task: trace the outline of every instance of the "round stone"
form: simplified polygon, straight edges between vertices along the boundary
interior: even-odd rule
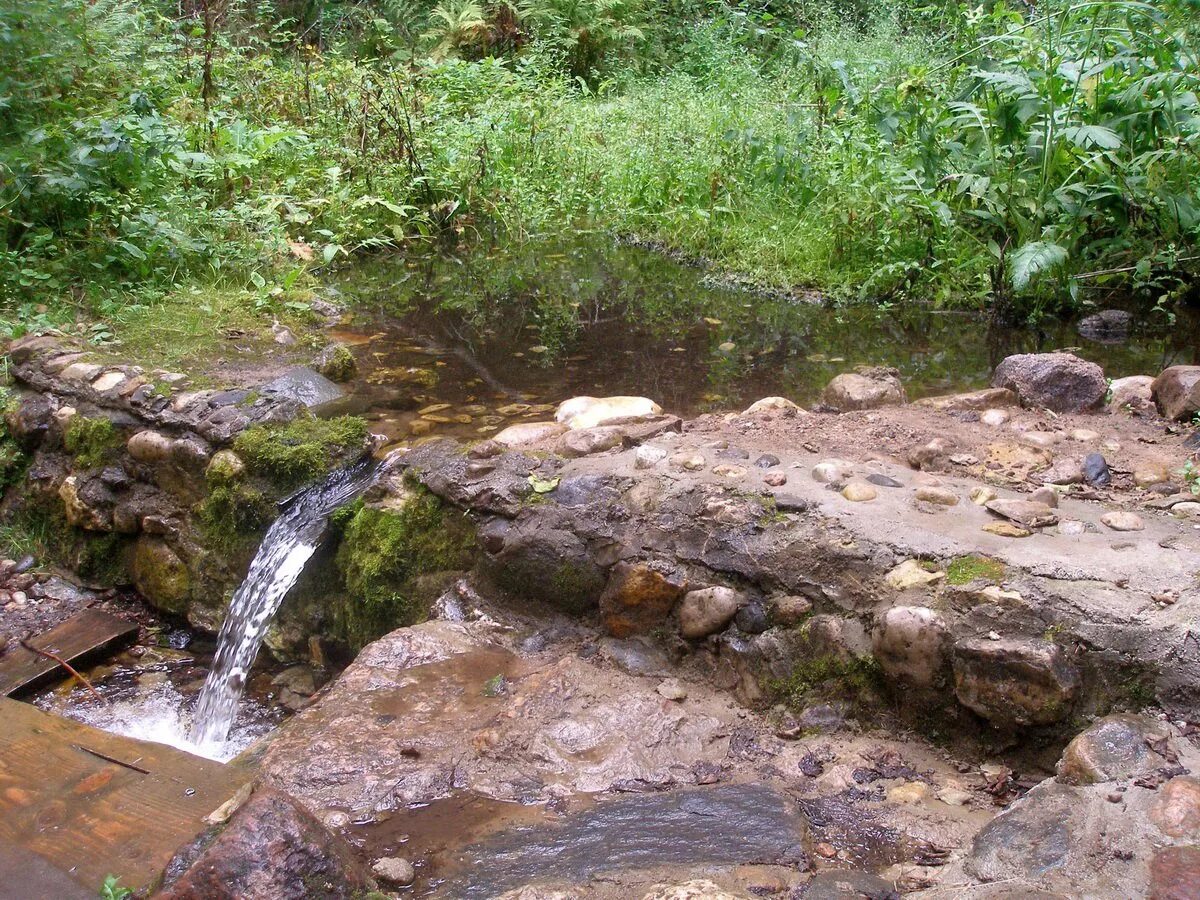
[[[876,489],[868,483],[855,481],[846,485],[841,492],[842,496],[846,499],[853,502],[868,502],[874,500],[878,495]]]
[[[1101,516],[1101,522],[1110,529],[1121,532],[1140,531],[1144,529],[1143,519],[1135,513],[1127,511],[1111,511]]]

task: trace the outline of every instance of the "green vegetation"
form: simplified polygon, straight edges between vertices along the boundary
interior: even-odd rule
[[[849,658],[828,654],[806,658],[795,665],[791,674],[785,679],[769,679],[764,685],[769,694],[790,705],[799,707],[811,702],[814,692],[830,699],[842,699],[858,702],[880,694],[885,681],[877,660],[870,654]]]
[[[428,605],[434,598],[423,591],[420,576],[470,567],[475,547],[474,529],[463,514],[443,506],[439,499],[423,489],[416,487],[400,509],[380,508],[357,504],[336,519],[334,526],[343,530],[336,562],[344,577],[348,600],[335,612],[337,633],[354,649],[397,627],[414,624],[428,616]]]
[[[120,886],[120,878],[113,875],[109,875],[104,879],[99,892],[99,897],[103,900],[125,900],[133,895],[133,889]]]
[[[7,418],[16,410],[16,397],[6,388],[0,386],[0,492],[12,484],[17,484],[23,479],[28,459],[13,436],[7,423]]]
[[[365,448],[368,433],[365,421],[357,417],[346,416],[330,419],[302,418],[284,425],[263,425],[250,427],[238,435],[232,448],[245,462],[250,473],[266,478],[282,489],[297,487],[328,472],[339,463],[362,453]]]
[[[31,0],[0,9],[0,231],[0,316],[9,332],[51,326],[171,353],[195,353],[222,328],[256,332],[303,308],[315,275],[354,254],[421,241],[525,240],[571,227],[639,236],[779,286],[815,286],[844,299],[924,299],[1021,319],[1131,291],[1169,311],[1195,279],[1200,211],[1200,73],[1196,8],[1187,0],[984,4],[803,0],[767,5],[711,0],[523,0],[519,2],[322,0],[296,6],[204,0],[183,8],[153,0]]]
[[[78,466],[84,469],[89,469],[101,467],[111,460],[123,443],[123,437],[111,420],[104,418],[88,418],[78,414],[71,418],[65,430],[63,438],[65,448],[74,458]]]
[[[964,585],[976,580],[981,580],[998,583],[1004,578],[1005,570],[1003,563],[989,558],[978,556],[964,556],[953,559],[947,569],[946,580],[949,585]]]

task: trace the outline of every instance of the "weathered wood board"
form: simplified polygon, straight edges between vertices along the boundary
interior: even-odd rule
[[[96,895],[106,875],[118,875],[123,886],[138,889],[152,886],[176,851],[206,829],[204,818],[232,797],[254,774],[246,769],[210,761],[167,746],[113,735],[42,711],[22,702],[0,698],[0,864],[35,854],[57,872]],[[0,886],[0,896],[41,897],[36,867],[28,867],[30,884],[6,883]]]
[[[73,664],[106,650],[111,650],[137,639],[138,623],[98,610],[85,609],[48,631],[28,640],[32,646],[49,651]],[[52,677],[61,677],[69,674],[54,660],[19,645],[10,648],[0,661],[0,696],[8,696],[37,687]]]

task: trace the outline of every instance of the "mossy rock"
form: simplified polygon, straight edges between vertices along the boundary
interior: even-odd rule
[[[366,449],[368,436],[367,422],[358,417],[345,416],[330,419],[302,418],[283,425],[254,425],[240,433],[234,441],[233,450],[245,463],[250,473],[265,478],[282,489],[295,488],[321,477],[340,465],[358,456]]]
[[[5,387],[0,387],[0,491],[23,480],[29,459],[13,436],[7,424],[7,417],[15,412],[19,402],[15,394]]]
[[[844,699],[857,703],[873,700],[883,693],[885,686],[883,671],[875,657],[867,654],[846,659],[834,654],[806,658],[796,663],[790,675],[783,679],[767,679],[764,683],[767,693],[792,706],[801,706],[815,697],[826,699]]]
[[[395,628],[425,620],[435,594],[426,575],[468,568],[473,564],[476,544],[473,525],[463,513],[443,505],[438,498],[421,488],[416,488],[400,508],[380,508],[360,504],[334,522],[334,527],[344,529],[336,560],[345,582],[346,598],[334,615],[336,636],[355,649]]]
[[[352,380],[357,373],[357,363],[353,354],[346,345],[339,343],[334,343],[325,348],[318,359],[316,367],[319,373],[334,382],[343,383]]]
[[[185,563],[167,543],[159,538],[143,534],[135,545],[132,564],[133,580],[139,592],[155,607],[181,615],[187,612],[191,583],[191,576]]]
[[[73,457],[77,466],[83,469],[99,468],[114,459],[123,444],[123,439],[119,431],[112,421],[106,418],[88,418],[77,414],[68,423],[63,436],[64,447]]]

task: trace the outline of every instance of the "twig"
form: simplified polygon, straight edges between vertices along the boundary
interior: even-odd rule
[[[74,748],[109,762],[132,770],[147,775],[152,773],[150,771],[131,763],[112,757],[100,752],[78,744],[72,744]]]
[[[59,664],[84,685],[96,699],[107,705],[107,701],[95,688],[91,682],[62,657],[48,650],[37,648],[24,639],[20,639],[20,645],[36,654],[49,658]]]

